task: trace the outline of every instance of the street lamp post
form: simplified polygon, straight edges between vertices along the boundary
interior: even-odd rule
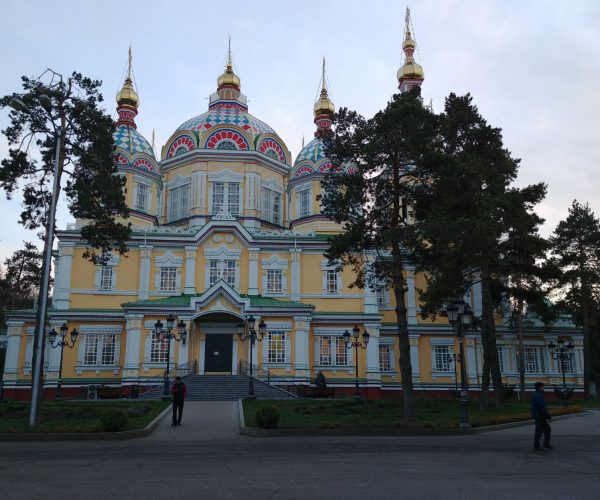
[[[246,318],[245,323],[239,323],[236,328],[240,341],[244,342],[249,339],[250,341],[250,360],[249,367],[250,369],[248,395],[253,396],[254,394],[253,371],[253,347],[256,341],[263,341],[264,336],[266,333],[266,323],[261,319],[258,325],[258,332],[255,328],[256,324],[256,319],[251,315]]]
[[[458,391],[458,379],[457,366],[457,362],[460,362],[459,354],[458,356],[454,351],[452,354],[454,370],[455,391],[455,396]]]
[[[170,367],[170,358],[171,340],[180,341],[185,346],[187,334],[185,323],[181,319],[177,324],[177,332],[174,332],[176,318],[171,313],[166,320],[166,331],[163,330],[163,324],[159,319],[155,324],[155,336],[160,339],[167,341],[167,354],[166,369],[164,373],[163,388],[163,399],[167,400],[170,399],[170,383],[169,379]],[[179,333],[179,338],[177,338],[177,333]]]
[[[65,122],[61,120],[59,128],[55,130],[56,142],[53,176],[53,188],[51,193],[50,204],[46,222],[41,282],[38,299],[36,317],[34,344],[35,363],[33,367],[31,403],[29,421],[29,426],[36,426],[38,403],[41,390],[41,386],[45,327],[47,311],[49,282],[55,227],[56,208],[60,189],[61,151],[64,146],[65,130]],[[20,99],[14,98],[9,102],[9,106],[19,112],[29,113],[32,111]],[[50,112],[51,102],[47,95],[40,95],[39,101],[46,111]]]
[[[557,340],[556,344],[552,341],[548,344],[548,348],[550,349],[553,359],[559,362],[560,367],[562,376],[563,390],[563,395],[567,396],[566,395],[566,388],[565,365],[566,359],[570,358],[574,349],[574,345],[570,342],[566,342],[563,338],[559,337]]]
[[[464,350],[464,331],[470,327],[472,323],[472,319],[473,315],[470,306],[462,300],[456,300],[446,310],[448,319],[459,342],[459,358],[461,366],[460,416],[460,420],[459,427],[464,428],[471,428],[468,410],[467,378],[466,373]]]
[[[366,349],[369,341],[370,335],[366,330],[362,333],[362,343],[360,339],[360,329],[356,324],[352,331],[352,335],[347,329],[343,334],[344,341],[347,349],[355,348],[355,392],[354,399],[360,399],[359,384],[359,364],[358,349]]]
[[[60,328],[60,340],[56,341],[58,335],[54,327],[48,334],[48,338],[51,348],[61,348],[60,355],[59,374],[55,399],[56,400],[62,400],[62,374],[63,362],[64,346],[70,349],[74,348],[78,335],[77,329],[73,329],[70,334],[70,342],[66,340],[68,328],[65,322],[63,324]]]

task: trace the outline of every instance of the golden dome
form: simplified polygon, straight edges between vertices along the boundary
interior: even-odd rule
[[[225,86],[233,86],[239,88],[240,86],[240,79],[234,72],[231,63],[228,63],[225,72],[218,78],[217,82],[219,88]]]
[[[324,115],[328,115],[332,116],[335,112],[335,107],[333,103],[329,98],[326,88],[322,88],[321,93],[319,98],[316,102],[314,106],[314,112],[315,116]]]
[[[408,32],[402,46],[403,49],[412,48],[413,50],[416,46],[416,43],[414,39],[412,39],[410,32]]]
[[[121,90],[116,94],[116,100],[118,105],[129,105],[137,108],[139,104],[139,98],[133,86],[131,78],[127,77]]]
[[[398,80],[405,78],[424,78],[424,72],[422,66],[415,62],[414,58],[408,56],[403,66],[398,70],[397,75]]]

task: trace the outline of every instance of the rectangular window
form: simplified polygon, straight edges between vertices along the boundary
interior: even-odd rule
[[[381,287],[377,289],[377,303],[379,308],[384,308],[389,306],[388,300],[387,289],[383,287]]]
[[[333,270],[326,270],[326,294],[335,294],[339,293],[338,284],[338,275],[337,271]]]
[[[310,189],[306,189],[298,192],[299,200],[299,216],[304,217],[310,215]]]
[[[262,218],[272,223],[281,224],[281,194],[277,193],[274,191],[263,187],[261,191],[262,199]]]
[[[282,270],[267,270],[267,293],[282,293]]]
[[[166,292],[171,292],[176,291],[177,275],[177,269],[173,267],[165,267],[160,269],[160,290]]]
[[[434,345],[434,372],[451,372],[453,371],[451,347],[450,345]]]
[[[188,216],[190,186],[188,184],[183,186],[169,190],[169,220],[172,221],[182,219]]]
[[[565,373],[569,374],[573,374],[575,373],[574,366],[574,357],[573,353],[565,353],[567,354],[565,358],[563,360]],[[560,364],[560,360],[559,363],[559,369],[561,369]]]
[[[168,342],[162,335],[158,336],[154,333],[152,333],[152,337],[151,352],[150,361],[153,363],[167,363],[168,346]]]
[[[115,357],[116,337],[115,335],[102,335],[101,356],[100,365],[112,365],[116,363]]]
[[[348,349],[343,337],[335,337],[336,345],[336,366],[346,366],[348,363]]]
[[[222,279],[234,289],[236,285],[236,260],[222,260],[211,259],[209,266],[209,287],[216,283],[220,279]]]
[[[148,210],[149,188],[147,185],[140,183],[136,183],[136,198],[135,207],[137,210],[146,211]]]
[[[526,374],[533,374],[544,373],[546,372],[545,363],[543,355],[543,351],[541,348],[533,347],[525,347],[523,350],[523,356]],[[517,356],[517,369],[519,369],[519,361]]]
[[[388,372],[392,371],[392,360],[393,346],[386,344],[379,344],[379,368],[381,372]]]
[[[227,195],[228,203],[228,212],[232,215],[240,215],[240,194],[239,183],[228,183],[227,187],[228,197]]]
[[[111,290],[113,286],[113,266],[102,266],[100,272],[100,279],[99,290]]]
[[[331,341],[331,337],[327,336],[322,336],[319,341],[320,345],[320,365],[324,366],[328,366],[332,365]]]
[[[116,364],[118,360],[115,359],[116,351],[116,341],[117,337],[114,335],[86,335],[85,338],[83,364],[87,366],[112,366]]]
[[[213,182],[212,201],[212,211],[214,215],[224,210],[224,183],[220,182]]]
[[[285,332],[269,332],[268,341],[268,363],[284,363],[286,359],[285,358]]]

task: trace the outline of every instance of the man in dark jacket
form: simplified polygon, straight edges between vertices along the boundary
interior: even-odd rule
[[[535,420],[534,443],[534,451],[542,451],[543,449],[540,445],[540,438],[544,435],[544,449],[550,449],[554,448],[550,445],[551,429],[549,423],[551,417],[547,409],[547,406],[544,397],[544,383],[540,382],[535,382],[535,391],[531,401],[532,418]]]
[[[174,383],[171,388],[172,400],[172,407],[173,411],[172,418],[172,426],[181,425],[182,414],[183,410],[184,402],[187,392],[187,388],[185,384],[182,380],[180,376],[177,376]]]

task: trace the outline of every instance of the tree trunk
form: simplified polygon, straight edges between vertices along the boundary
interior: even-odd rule
[[[410,356],[410,343],[408,330],[407,311],[405,303],[405,281],[403,273],[401,257],[397,248],[392,252],[393,260],[394,293],[396,302],[395,308],[399,341],[399,347],[400,355],[399,359],[402,389],[404,419],[410,421],[416,421],[416,413],[412,374],[412,368]]]
[[[519,397],[521,402],[525,402],[525,371],[524,356],[523,352],[524,348],[523,341],[523,299],[519,297],[518,302],[517,329],[518,341],[518,345],[519,377]]]
[[[484,353],[484,369],[486,356],[489,363],[489,372],[494,389],[494,396],[497,407],[505,405],[505,398],[503,385],[496,342],[496,338],[494,312],[494,306],[492,298],[491,283],[491,278],[488,269],[484,266],[481,271],[482,305],[482,342]],[[489,390],[489,380],[487,386],[484,390]],[[484,388],[482,386],[482,393]]]

